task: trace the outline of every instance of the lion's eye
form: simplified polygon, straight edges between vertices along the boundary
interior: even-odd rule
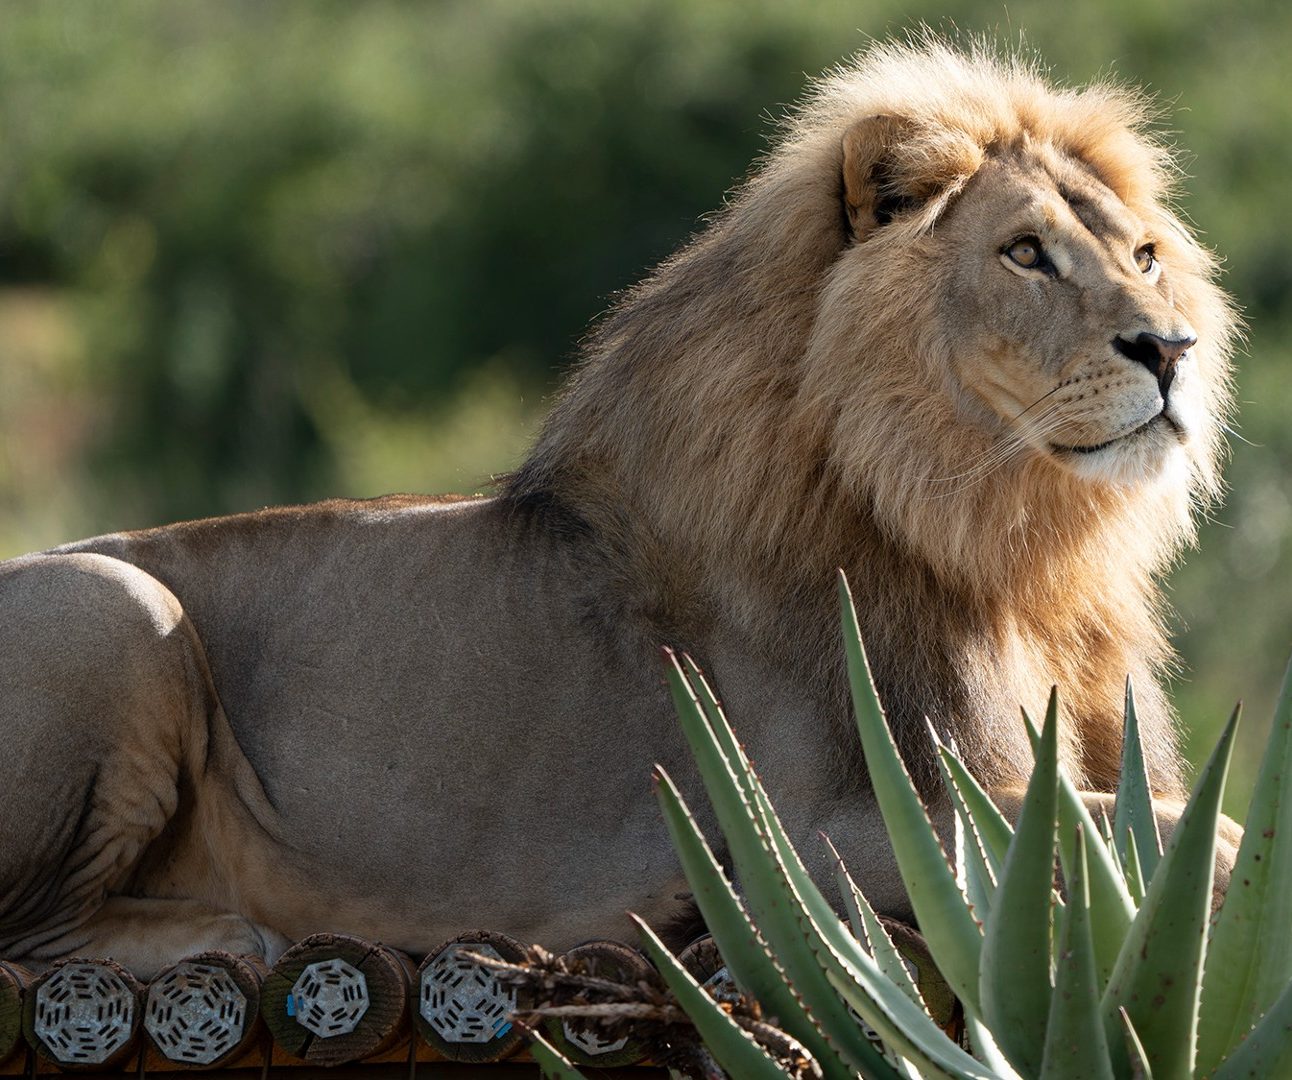
[[[1026,237],[1013,242],[1003,253],[1012,261],[1021,267],[1029,269],[1037,269],[1042,267],[1044,263],[1044,257],[1039,239],[1032,237]]]
[[[1151,243],[1141,246],[1135,253],[1135,260],[1137,267],[1142,273],[1146,274],[1150,273],[1156,264],[1155,253],[1155,246]]]

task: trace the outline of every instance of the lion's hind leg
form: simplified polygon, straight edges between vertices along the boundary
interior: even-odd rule
[[[41,963],[88,949],[111,956],[142,974],[185,953],[184,920],[192,918],[192,944],[202,947],[223,934],[228,944],[255,945],[256,934],[245,921],[206,907],[153,909],[152,934],[139,934],[141,908],[113,895],[130,889],[132,872],[180,808],[182,787],[206,758],[208,739],[209,694],[195,659],[193,636],[177,599],[159,581],[123,562],[94,554],[29,557],[0,567],[0,801],[0,956]],[[202,882],[175,881],[171,894],[200,896]]]

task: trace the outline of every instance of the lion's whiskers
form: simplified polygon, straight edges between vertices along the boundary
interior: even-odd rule
[[[1055,393],[1061,387],[1055,387],[1014,417],[1006,431],[963,472],[950,476],[925,478],[926,483],[943,483],[964,482],[951,489],[929,494],[929,498],[943,498],[958,494],[998,471],[1023,453],[1033,440],[1042,440],[1061,425],[1048,422],[1058,419],[1057,415],[1065,403],[1061,401],[1052,402],[1041,412],[1018,423],[1032,409]]]

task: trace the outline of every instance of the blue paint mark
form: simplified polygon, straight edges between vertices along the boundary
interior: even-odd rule
[[[494,1032],[494,1037],[499,1038],[507,1034],[510,1030],[512,1026],[511,1022],[505,1022]]]
[[[289,1017],[294,1017],[296,1014],[296,1005],[293,994],[289,993],[286,998],[286,1012]]]

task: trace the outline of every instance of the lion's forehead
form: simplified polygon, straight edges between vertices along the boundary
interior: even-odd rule
[[[983,195],[989,204],[982,221],[995,230],[1030,229],[1085,245],[1092,239],[1102,247],[1129,250],[1147,238],[1148,224],[1083,164],[1061,154],[1036,152],[985,170]]]

